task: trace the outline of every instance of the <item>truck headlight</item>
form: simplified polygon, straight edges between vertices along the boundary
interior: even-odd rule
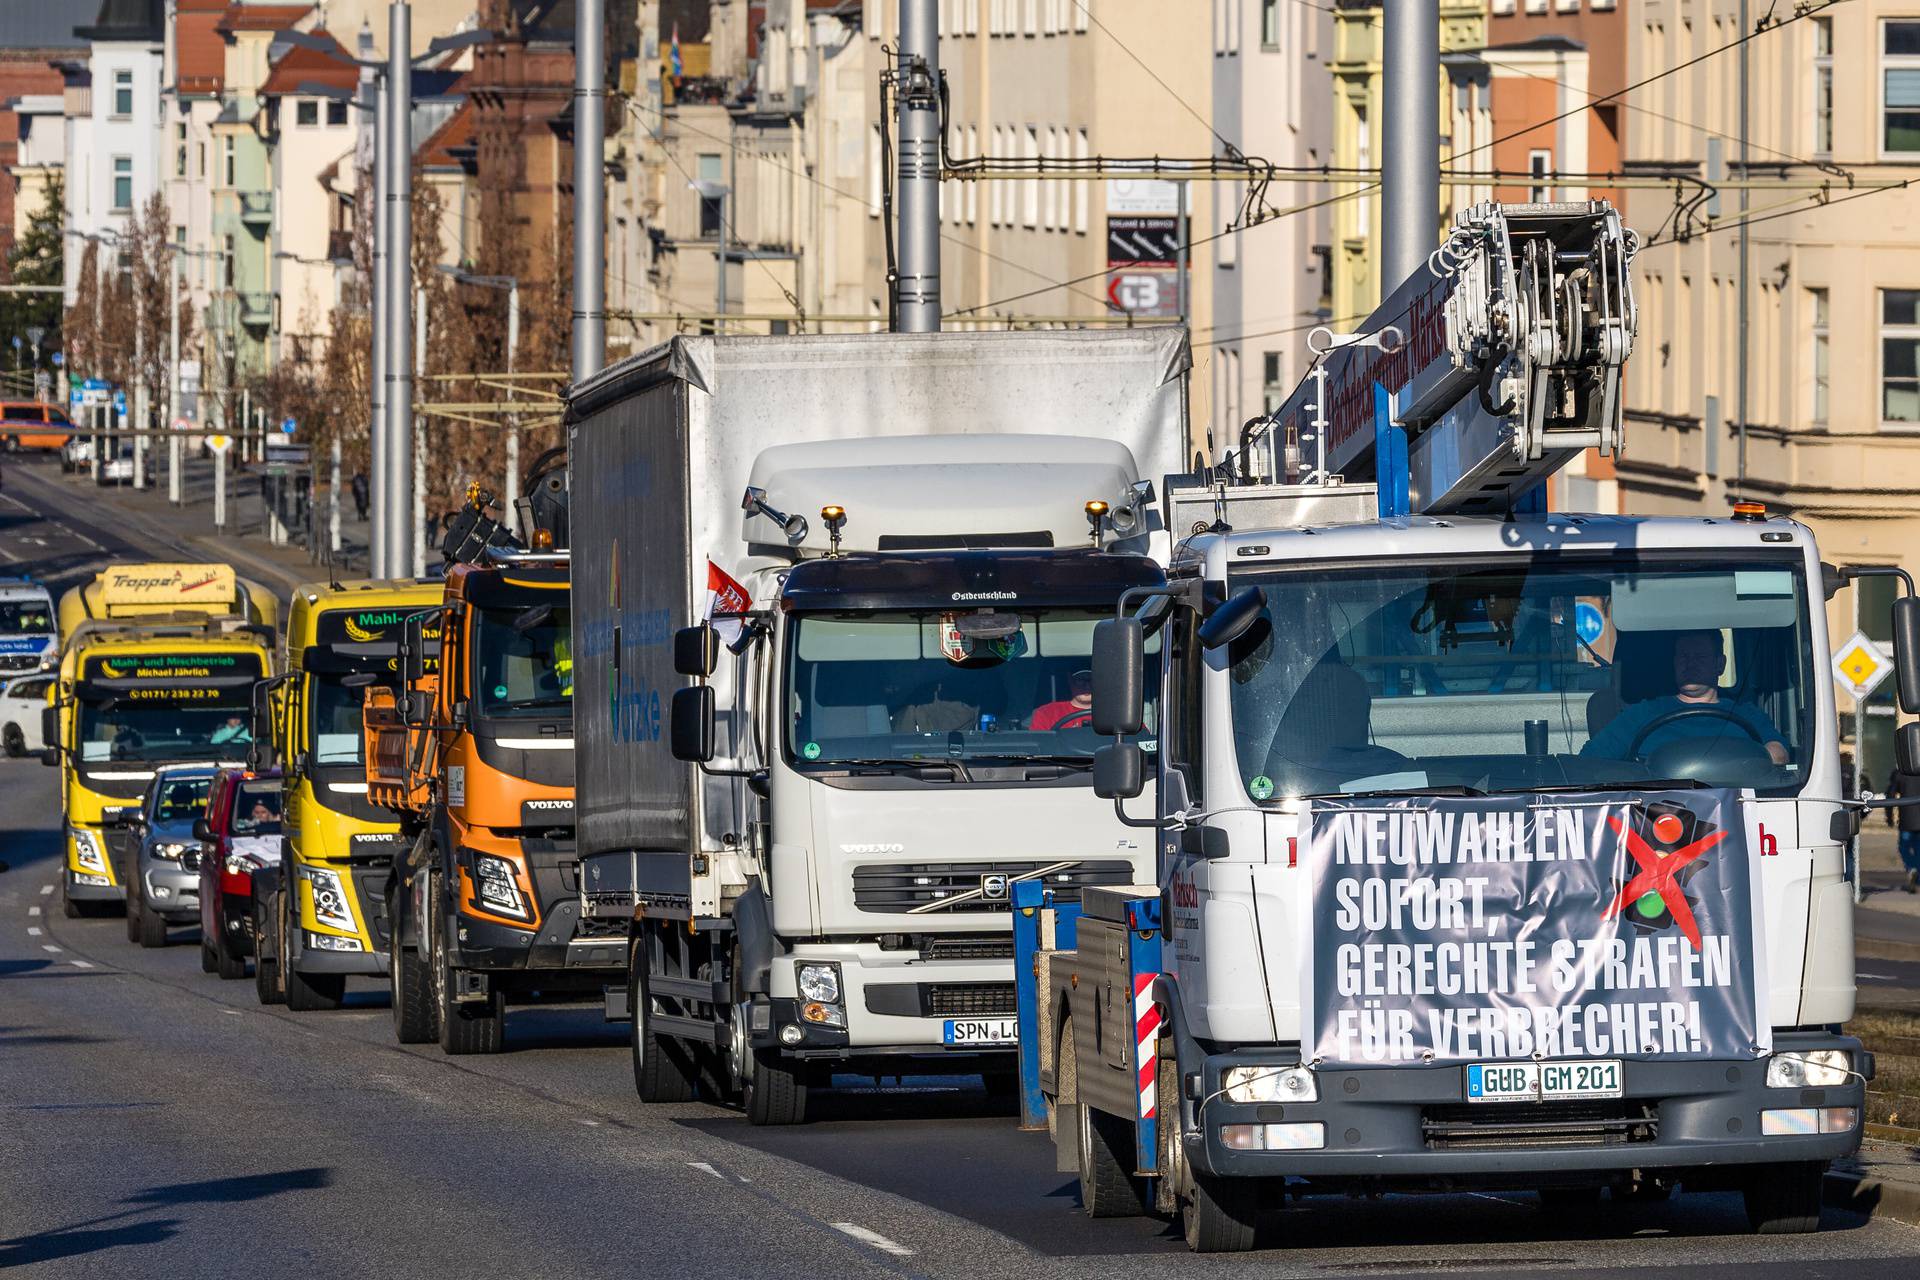
[[[150,849],[154,857],[171,861],[177,861],[185,855],[199,850],[198,843],[178,842],[158,842]]]
[[[358,952],[364,950],[358,939],[319,934],[308,931],[306,935],[306,942],[309,949],[339,952]]]
[[[527,915],[525,903],[519,889],[513,864],[504,858],[481,854],[475,858],[475,881],[479,902],[491,910],[524,919]]]
[[[103,875],[108,871],[100,837],[95,832],[82,828],[71,828],[76,862],[82,869],[97,874]]]
[[[319,924],[346,932],[356,932],[356,926],[342,881],[336,872],[320,868],[301,868],[301,875],[308,881],[314,917]]]
[[[1242,1103],[1300,1103],[1317,1101],[1317,1079],[1305,1066],[1246,1065],[1228,1067],[1222,1074],[1222,1089],[1231,1101]]]
[[[1765,1083],[1768,1088],[1836,1087],[1846,1084],[1852,1073],[1850,1055],[1847,1051],[1838,1049],[1777,1053],[1769,1059]]]
[[[808,963],[799,965],[797,973],[797,985],[799,993],[804,1000],[836,1005],[841,999],[841,987],[839,965],[834,963]]]

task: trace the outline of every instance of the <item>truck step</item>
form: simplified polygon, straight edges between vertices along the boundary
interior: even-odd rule
[[[708,979],[695,979],[656,975],[648,975],[648,987],[654,995],[695,999],[718,1006],[728,1004],[728,994],[725,983]]]
[[[708,1020],[663,1014],[651,1014],[646,1025],[653,1033],[670,1035],[718,1047],[724,1046],[726,1038],[724,1027]]]

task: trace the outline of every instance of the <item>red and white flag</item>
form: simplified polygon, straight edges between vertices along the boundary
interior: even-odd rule
[[[738,617],[724,617],[720,615],[745,613],[751,606],[751,596],[745,587],[709,559],[708,566],[708,591],[705,617],[725,643],[732,644],[740,635],[743,624]]]

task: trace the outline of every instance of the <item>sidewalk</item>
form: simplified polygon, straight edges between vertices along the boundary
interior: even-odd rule
[[[1920,1225],[1920,1149],[1869,1139],[1855,1156],[1837,1162],[1825,1181],[1825,1200],[1828,1205],[1879,1218],[1889,1218],[1911,1225]]]
[[[240,468],[229,454],[225,531],[216,530],[213,524],[214,466],[210,459],[189,459],[182,468],[182,504],[176,507],[167,501],[167,474],[164,456],[158,461],[154,486],[138,491],[129,485],[97,486],[86,472],[63,476],[54,460],[8,464],[71,492],[76,503],[107,505],[132,528],[152,530],[165,541],[182,542],[201,551],[208,559],[232,562],[242,573],[266,581],[285,593],[300,584],[324,579],[328,572],[325,553],[327,508],[325,487],[317,487],[315,500],[319,548],[313,555],[296,539],[300,531],[290,531],[287,545],[270,542],[258,468]],[[341,551],[333,560],[333,572],[341,577],[363,575],[367,564],[368,524],[356,518],[350,495],[342,492]]]

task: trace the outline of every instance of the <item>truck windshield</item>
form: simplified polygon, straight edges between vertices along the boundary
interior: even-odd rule
[[[1094,624],[1111,610],[1062,609],[1045,611],[909,611],[812,615],[797,621],[791,642],[787,728],[789,756],[799,767],[898,760],[1057,759],[1083,764],[1106,741],[1091,729],[1091,642]],[[1151,745],[1152,709],[1146,742]]]
[[[80,757],[83,762],[213,759],[237,760],[244,757],[251,739],[250,712],[244,689],[230,694],[223,690],[220,699],[187,703],[172,701],[132,701],[124,696],[100,700],[82,699],[78,714]]]
[[[570,714],[572,705],[573,671],[569,608],[562,604],[536,604],[524,609],[488,609],[481,612],[477,629],[474,687],[482,717],[547,717]]]
[[[1764,795],[1798,792],[1812,755],[1814,695],[1806,588],[1797,559],[1709,563],[1644,555],[1493,564],[1456,562],[1237,574],[1232,585],[1258,587],[1266,609],[1228,654],[1236,747],[1243,783],[1253,798],[1462,786],[1492,790],[1560,786],[1630,786],[1661,779],[1755,788]]]
[[[329,675],[312,676],[310,713],[312,762],[317,766],[338,765],[359,765],[363,763],[363,711],[364,689],[343,686],[341,676]]]
[[[49,634],[53,629],[51,610],[44,602],[21,600],[0,601],[0,633],[11,634]]]

